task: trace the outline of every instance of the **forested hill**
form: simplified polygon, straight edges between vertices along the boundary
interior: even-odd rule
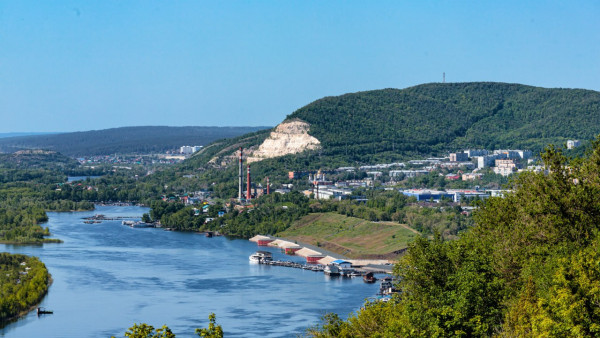
[[[185,145],[206,145],[217,140],[234,137],[271,127],[182,127],[147,126],[143,127],[127,127],[71,133],[38,135],[2,138],[0,140],[0,152],[12,152],[25,149],[44,149],[56,151],[69,156],[94,155],[144,153],[162,152]]]
[[[397,154],[439,154],[444,151],[471,148],[499,149],[504,148],[524,148],[539,151],[549,144],[563,145],[568,139],[590,140],[600,133],[600,92],[577,89],[550,89],[514,84],[483,82],[469,83],[431,83],[403,89],[386,89],[354,93],[320,99],[300,109],[288,116],[286,120],[300,119],[311,124],[309,133],[321,142],[323,155],[341,155],[352,161],[368,162],[375,155],[380,158],[390,158]]]
[[[70,169],[78,166],[78,162],[71,158],[53,151],[37,150],[24,150],[9,154],[0,154],[0,169],[30,169],[34,168],[57,169],[61,170]]]

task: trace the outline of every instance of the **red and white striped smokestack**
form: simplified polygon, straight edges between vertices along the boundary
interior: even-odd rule
[[[247,168],[247,194],[246,199],[249,200],[251,199],[251,180],[250,169],[250,165],[248,165]]]
[[[269,177],[265,178],[267,179],[267,195],[271,194],[270,193],[270,190]]]
[[[238,200],[240,200],[241,202],[243,195],[243,189],[242,191],[243,185],[243,164],[242,166],[243,158],[243,150],[241,146],[239,149],[239,183],[238,196]]]

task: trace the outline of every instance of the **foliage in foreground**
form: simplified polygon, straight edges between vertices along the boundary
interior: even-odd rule
[[[130,338],[175,338],[176,336],[168,326],[164,325],[160,328],[155,328],[151,325],[144,323],[135,324],[125,332],[124,336]],[[221,325],[216,325],[216,315],[212,312],[209,316],[209,324],[207,328],[198,328],[194,331],[198,336],[208,338],[223,338],[223,331]]]
[[[600,206],[600,141],[596,141],[593,152],[588,159],[568,162],[561,152],[551,147],[543,155],[543,159],[550,171],[548,175],[528,173],[520,175],[513,183],[514,192],[503,198],[490,198],[475,216],[476,224],[454,241],[445,241],[438,235],[431,241],[421,238],[412,243],[407,253],[395,268],[401,295],[397,302],[371,303],[344,322],[331,315],[325,318],[321,325],[310,330],[309,335],[320,337],[330,336],[351,337],[396,336],[567,336],[579,337],[600,335]]]

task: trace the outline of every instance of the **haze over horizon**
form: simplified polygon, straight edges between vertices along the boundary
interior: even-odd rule
[[[42,2],[5,2],[0,7],[0,44],[4,52],[0,59],[0,108],[3,120],[0,132],[67,132],[105,129],[127,126],[273,126],[297,109],[321,97],[382,88],[403,88],[430,82],[441,82],[444,71],[448,82],[485,81],[519,83],[535,86],[600,90],[600,20],[600,3],[594,1],[548,2],[457,3],[442,1],[407,3],[388,1],[375,3],[299,1],[164,3],[157,1],[108,1],[93,3],[78,1]]]

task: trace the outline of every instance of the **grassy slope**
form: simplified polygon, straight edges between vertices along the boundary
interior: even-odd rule
[[[405,226],[391,222],[383,222],[377,223],[333,213],[315,213],[308,215],[297,221],[288,229],[278,235],[282,237],[303,242],[314,245],[320,244],[323,248],[346,256],[350,258],[371,258],[392,259],[398,256],[418,234],[418,232]]]

